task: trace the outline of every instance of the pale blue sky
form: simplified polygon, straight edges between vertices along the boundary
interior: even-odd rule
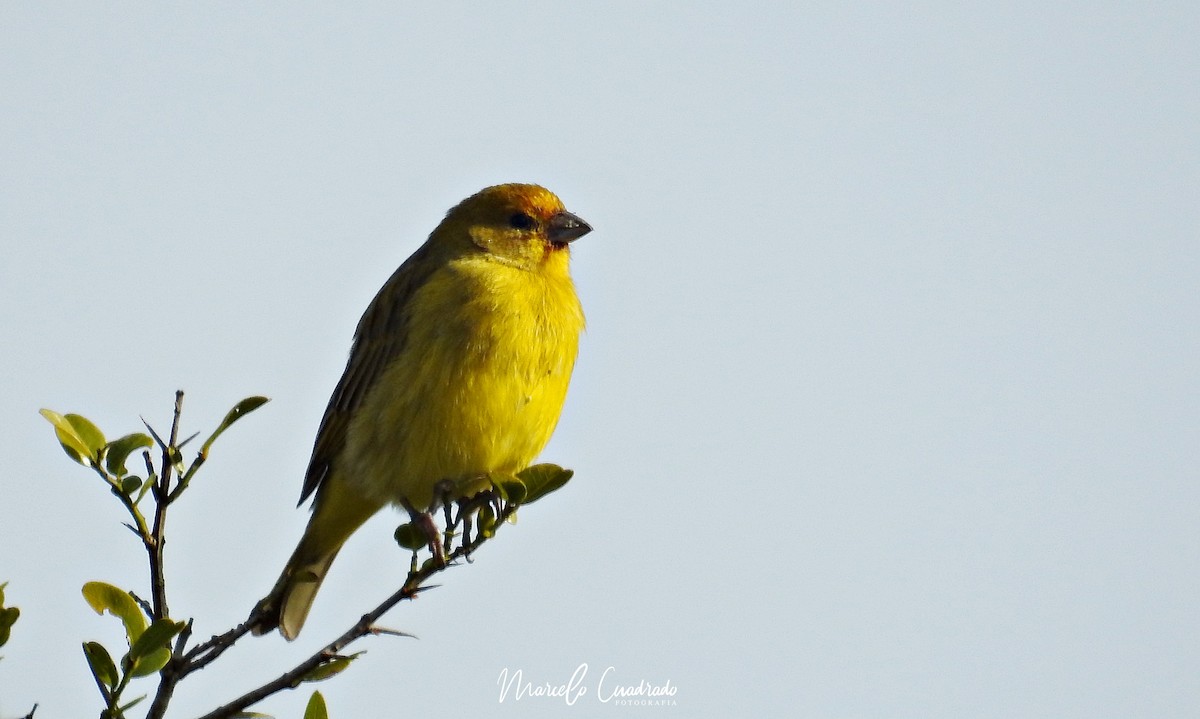
[[[116,622],[90,614],[78,591],[88,579],[143,587],[143,558],[99,482],[62,456],[38,407],[83,413],[114,435],[168,422],[173,390],[186,389],[185,430],[209,430],[239,397],[264,393],[274,400],[226,436],[172,521],[168,559],[176,618],[196,616],[199,637],[239,622],[275,579],[307,516],[294,508],[318,419],[343,366],[355,322],[379,286],[456,201],[490,183],[533,180],[551,188],[597,229],[574,247],[573,268],[590,323],[564,416],[545,458],[577,470],[569,488],[529,509],[470,565],[441,575],[441,587],[385,619],[420,640],[373,639],[349,674],[322,685],[333,717],[627,715],[857,717],[1181,717],[1200,706],[1200,335],[1196,288],[1200,279],[1200,12],[1194,3],[686,3],[447,3],[417,11],[387,3],[190,5],[7,2],[0,9],[0,309],[9,341],[0,357],[0,446],[7,470],[0,510],[0,580],[23,613],[0,663],[0,716],[93,716],[99,705],[78,645],[88,639],[119,643]],[[253,639],[179,689],[173,716],[194,716],[290,667],[391,591],[408,560],[389,539],[399,515],[387,514],[360,531],[341,555],[300,640]],[[591,693],[569,708],[548,698],[498,702],[497,676],[506,668],[538,683],[563,683],[585,662]],[[677,707],[613,707],[595,700],[595,681],[608,665],[624,683],[671,681]],[[300,717],[307,689],[259,706],[281,717]]]

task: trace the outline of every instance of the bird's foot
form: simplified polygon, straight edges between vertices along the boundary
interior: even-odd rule
[[[446,554],[442,545],[442,535],[430,513],[417,511],[409,502],[405,501],[404,505],[414,526],[419,528],[426,540],[429,549],[433,555],[436,563],[440,566],[444,566],[446,562]]]

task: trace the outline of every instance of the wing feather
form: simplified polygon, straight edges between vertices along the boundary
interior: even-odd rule
[[[333,393],[321,421],[304,481],[300,504],[317,491],[331,472],[344,445],[351,419],[388,366],[405,348],[407,336],[408,310],[411,298],[437,268],[437,263],[431,261],[433,249],[430,242],[426,242],[397,269],[376,295],[358,323],[346,368]]]

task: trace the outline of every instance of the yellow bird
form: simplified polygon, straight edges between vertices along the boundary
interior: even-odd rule
[[[340,548],[357,528],[388,503],[422,511],[433,510],[442,498],[437,489],[451,481],[460,497],[488,488],[488,472],[516,472],[528,466],[545,446],[559,420],[585,319],[569,273],[569,244],[593,229],[544,187],[527,184],[504,184],[485,189],[454,206],[424,244],[386,281],[358,323],[348,362],[322,419],[303,486],[301,502],[316,492],[309,524],[272,591],[256,608],[256,634],[276,628],[289,641],[299,634],[320,585]]]

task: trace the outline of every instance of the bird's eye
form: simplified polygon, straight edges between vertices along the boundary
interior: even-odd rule
[[[510,216],[509,221],[510,227],[519,230],[527,230],[532,229],[535,225],[534,219],[527,214],[522,212],[518,212]]]

